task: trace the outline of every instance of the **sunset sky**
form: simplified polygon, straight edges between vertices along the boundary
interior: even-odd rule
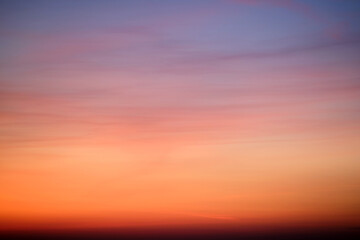
[[[223,227],[235,227],[292,224],[318,225],[329,224],[352,225],[360,222],[360,0],[101,0],[0,0],[0,229],[129,227],[158,226],[162,227],[207,225]]]

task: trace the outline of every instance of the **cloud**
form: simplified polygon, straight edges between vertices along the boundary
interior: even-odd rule
[[[82,30],[69,32],[60,31],[55,33],[51,32],[44,33],[36,32],[31,33],[8,30],[3,30],[2,33],[5,39],[14,39],[19,49],[17,55],[13,55],[10,59],[6,59],[6,64],[47,64],[51,63],[78,62],[85,57],[87,58],[111,53],[114,51],[149,42],[158,38],[158,34],[148,28],[140,26],[126,26],[117,28],[113,27],[89,30],[85,31]]]
[[[309,5],[299,1],[291,0],[230,0],[235,3],[250,5],[255,6],[268,6],[284,8],[294,12],[296,12],[310,19],[317,21],[322,21],[325,19]]]
[[[219,215],[209,214],[205,214],[189,212],[178,212],[175,214],[179,214],[183,215],[196,217],[203,218],[213,219],[222,220],[230,221],[232,220],[236,220],[236,218],[231,216]]]
[[[339,47],[352,47],[356,49],[360,49],[360,36],[356,35],[352,35],[342,39],[334,39],[323,41],[319,41],[312,43],[303,45],[287,47],[276,49],[265,50],[259,51],[245,52],[223,53],[204,53],[202,57],[201,55],[197,56],[194,53],[193,61],[190,60],[191,64],[202,63],[209,63],[213,62],[216,63],[230,61],[246,60],[267,59],[277,58],[282,57],[286,57],[292,55],[306,53],[313,53],[316,51],[326,50],[330,50]],[[183,62],[190,62],[188,59]]]
[[[324,28],[324,34],[330,38],[336,39],[340,39],[345,36],[348,29],[348,22],[342,22],[334,23],[331,18],[327,17],[323,12],[321,12],[310,4],[295,0],[230,0],[233,2],[239,4],[254,6],[268,6],[286,9],[292,12],[297,13],[302,16],[316,23],[316,22],[328,26]]]

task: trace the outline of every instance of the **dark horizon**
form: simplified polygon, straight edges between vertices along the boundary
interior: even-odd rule
[[[240,229],[224,229],[204,227],[178,227],[165,229],[159,226],[155,228],[110,228],[78,229],[59,229],[37,230],[32,229],[24,230],[16,230],[0,231],[0,239],[36,239],[40,240],[45,239],[105,239],[168,239],[230,239],[256,239],[260,240],[265,239],[338,239],[358,239],[360,236],[360,228],[355,226],[353,227],[294,227],[259,228],[247,229],[246,228]]]

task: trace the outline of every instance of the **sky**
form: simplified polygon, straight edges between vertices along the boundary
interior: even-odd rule
[[[360,2],[353,0],[136,0],[129,1],[101,0],[47,0],[0,0],[0,229],[126,227],[161,226],[196,226],[235,227],[294,224],[317,225],[352,225],[360,222]]]

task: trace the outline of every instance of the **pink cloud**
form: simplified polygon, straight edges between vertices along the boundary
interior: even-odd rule
[[[11,61],[9,62],[18,63],[59,63],[81,59],[83,56],[107,54],[112,51],[121,49],[141,43],[145,42],[152,41],[158,38],[158,35],[147,28],[135,26],[133,27],[128,26],[123,28],[109,28],[98,30],[74,32],[42,33],[31,33],[11,31],[2,31],[5,37],[11,39],[22,39],[23,43],[20,47],[20,53]]]

